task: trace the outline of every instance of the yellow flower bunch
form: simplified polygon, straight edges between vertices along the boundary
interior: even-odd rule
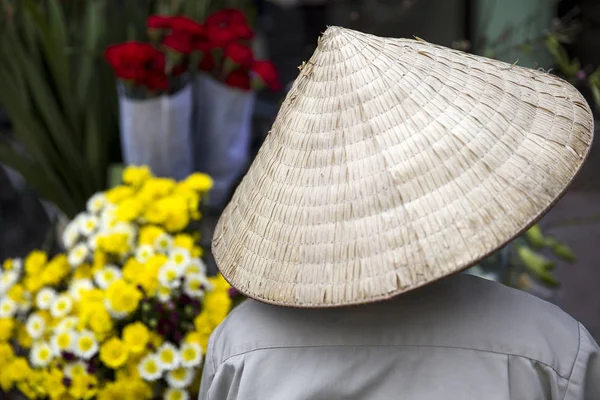
[[[66,253],[51,257],[42,251],[34,251],[23,260],[13,259],[4,261],[0,273],[0,363],[6,367],[0,369],[0,388],[5,391],[15,388],[29,398],[72,399],[150,399],[159,394],[168,399],[186,399],[197,389],[199,373],[210,334],[227,315],[232,306],[228,285],[221,276],[207,277],[198,235],[190,230],[190,223],[202,217],[198,210],[201,199],[211,188],[212,180],[204,174],[194,174],[180,182],[153,176],[147,167],[127,167],[123,174],[123,184],[89,199],[87,209],[67,225],[62,238]]]

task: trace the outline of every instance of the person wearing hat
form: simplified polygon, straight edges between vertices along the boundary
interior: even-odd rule
[[[459,272],[501,248],[538,220],[561,196],[584,162],[592,143],[593,123],[591,110],[579,92],[556,76],[449,49],[419,40],[381,38],[333,26],[324,33],[312,58],[304,64],[262,148],[220,219],[213,240],[213,253],[223,277],[248,298],[213,333],[206,356],[200,398],[210,400],[402,400],[600,399],[600,352],[597,344],[582,325],[555,306],[522,292]]]

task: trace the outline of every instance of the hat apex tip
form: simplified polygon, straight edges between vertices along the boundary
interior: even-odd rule
[[[319,47],[326,46],[331,43],[333,39],[343,36],[351,30],[342,27],[336,26],[327,26],[326,30],[323,32],[318,41]]]

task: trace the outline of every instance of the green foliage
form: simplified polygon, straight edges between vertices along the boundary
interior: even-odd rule
[[[14,141],[0,142],[0,162],[16,169],[41,196],[52,202],[68,216],[72,216],[85,207],[86,198],[106,187],[108,162],[116,156],[110,152],[118,142],[117,101],[114,76],[103,59],[103,52],[108,44],[142,37],[145,33],[145,20],[152,7],[151,1],[125,0],[122,7],[112,0],[61,1],[57,0],[0,0],[0,77],[0,104],[6,109],[14,129]]]

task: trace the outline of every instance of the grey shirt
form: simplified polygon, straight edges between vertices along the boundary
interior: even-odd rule
[[[277,307],[249,300],[236,309],[212,335],[206,357],[200,400],[391,400],[502,400],[600,400],[600,348],[583,326],[555,306],[522,292],[472,276],[456,275],[386,302],[345,308],[312,310]]]

